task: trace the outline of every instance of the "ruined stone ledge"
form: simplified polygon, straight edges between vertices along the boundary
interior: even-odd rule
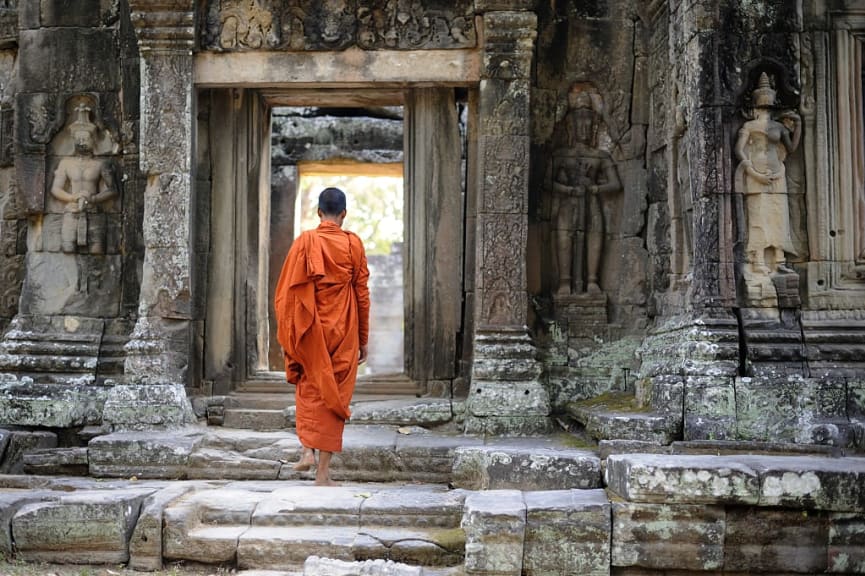
[[[747,504],[761,506],[780,506],[810,510],[865,512],[865,458],[826,458],[795,456],[670,456],[633,454],[629,455],[612,455],[607,458],[606,478],[609,488],[624,499],[633,502],[655,502],[691,504]]]

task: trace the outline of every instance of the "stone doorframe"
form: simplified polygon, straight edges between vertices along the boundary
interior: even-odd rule
[[[474,259],[474,282],[467,278],[467,304],[472,312],[472,365],[466,429],[473,431],[501,432],[538,430],[548,427],[549,398],[540,380],[541,369],[527,330],[527,284],[526,261],[530,133],[530,78],[537,24],[536,14],[526,11],[490,11],[482,14],[482,44],[479,50],[365,51],[355,48],[339,52],[194,53],[196,0],[129,0],[141,52],[141,90],[140,155],[142,172],[146,175],[144,239],[145,259],[138,321],[127,348],[126,373],[131,382],[148,389],[158,385],[186,385],[193,341],[193,234],[191,228],[196,88],[204,86],[326,86],[334,81],[334,66],[338,66],[342,87],[369,85],[371,77],[379,87],[478,85],[477,136],[470,139],[474,160],[468,171],[477,191],[476,205],[467,207],[466,224],[471,242],[465,253]]]

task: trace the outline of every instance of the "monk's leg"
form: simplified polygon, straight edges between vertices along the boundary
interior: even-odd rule
[[[322,450],[320,451],[319,464],[316,473],[315,485],[320,486],[337,486],[338,484],[330,479],[329,472],[329,468],[332,452]]]
[[[314,449],[304,446],[302,455],[300,461],[293,465],[293,470],[298,471],[307,471],[314,467],[316,463],[315,460]]]

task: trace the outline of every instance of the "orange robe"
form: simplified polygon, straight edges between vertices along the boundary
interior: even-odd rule
[[[296,384],[296,428],[299,439],[305,447],[333,452],[341,451],[344,423],[350,416],[349,405],[354,390],[358,366],[359,347],[368,344],[369,299],[367,262],[362,242],[355,234],[342,230],[337,224],[323,221],[317,229],[304,232],[294,242],[286,258],[276,290],[274,303],[278,327],[277,337],[285,353],[287,382]]]

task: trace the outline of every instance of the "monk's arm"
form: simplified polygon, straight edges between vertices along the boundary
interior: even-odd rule
[[[355,279],[355,291],[357,295],[359,326],[359,343],[362,348],[367,346],[369,331],[369,321],[370,301],[368,285],[369,271],[367,265],[367,260],[362,243],[360,243],[358,270]]]

